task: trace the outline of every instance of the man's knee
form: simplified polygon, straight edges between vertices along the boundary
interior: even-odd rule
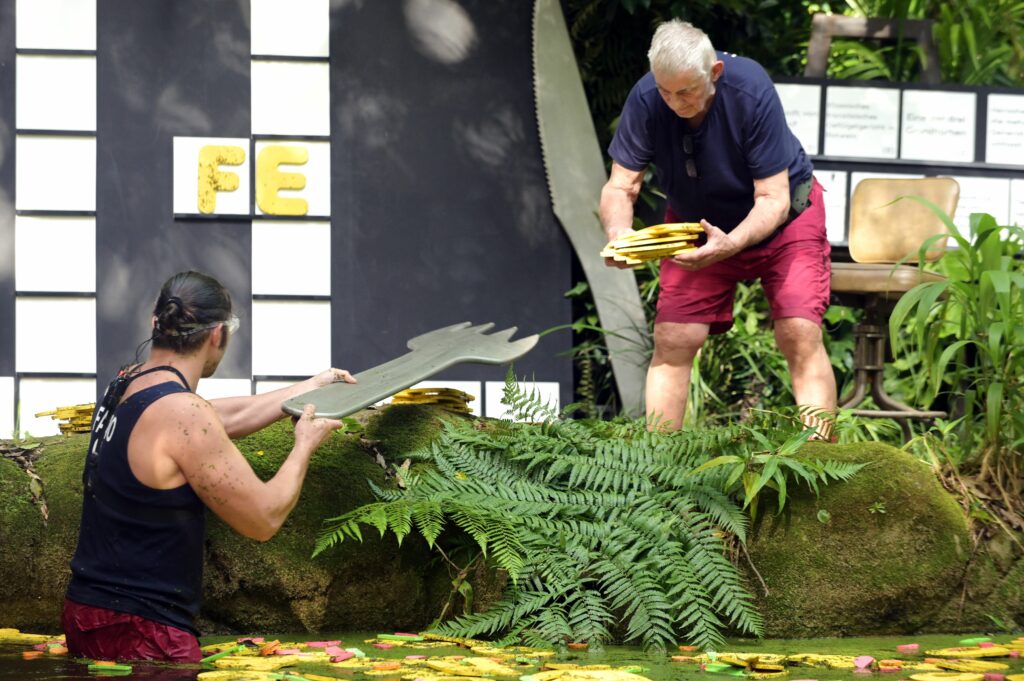
[[[775,334],[777,345],[784,356],[790,361],[804,359],[812,356],[818,352],[824,345],[821,327],[810,320],[796,317],[780,319],[775,321]]]
[[[655,361],[666,362],[676,364],[690,364],[708,336],[708,326],[703,324],[660,323],[655,325],[654,336],[654,345]]]

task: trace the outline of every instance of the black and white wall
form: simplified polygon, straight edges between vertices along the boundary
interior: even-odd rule
[[[38,436],[57,432],[56,422],[32,415],[59,406],[90,402],[148,335],[152,303],[163,280],[179,270],[196,269],[215,275],[232,291],[243,325],[216,376],[201,383],[199,393],[208,398],[264,391],[334,365],[358,372],[404,353],[408,337],[460,321],[491,321],[532,333],[570,323],[571,249],[550,208],[533,113],[531,58],[531,2],[476,0],[408,0],[372,3],[319,0],[0,0],[0,439],[18,430]],[[515,368],[554,402],[571,399],[570,334],[563,330],[547,335]],[[461,364],[432,381],[472,393],[476,412],[499,416],[502,368]],[[199,158],[208,147],[238,149],[216,169],[237,179],[237,188],[216,190],[214,209],[200,204]],[[277,172],[301,176],[294,189],[265,188]],[[278,210],[258,196],[302,200],[302,208]],[[279,165],[272,158],[282,149],[302,157]]]

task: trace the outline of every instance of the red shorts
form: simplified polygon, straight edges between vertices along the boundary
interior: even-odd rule
[[[136,615],[85,605],[66,599],[62,615],[62,623],[69,652],[73,656],[105,660],[150,660],[183,663],[198,663],[202,656],[198,641],[194,635],[189,632]]]
[[[709,323],[711,333],[725,333],[733,324],[733,302],[737,282],[760,278],[770,306],[772,319],[795,317],[808,319],[820,325],[830,300],[830,245],[826,235],[823,190],[820,184],[814,179],[808,207],[764,246],[749,248],[731,257],[696,271],[686,271],[669,258],[661,261],[660,290],[655,323]],[[666,222],[677,221],[669,208],[665,215]]]

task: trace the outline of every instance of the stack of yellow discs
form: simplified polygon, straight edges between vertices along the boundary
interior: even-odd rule
[[[91,403],[80,405],[60,407],[53,410],[35,414],[36,418],[50,415],[52,419],[64,421],[58,424],[61,433],[67,434],[72,433],[85,433],[90,431],[95,404]]]
[[[638,265],[648,261],[669,257],[695,247],[695,242],[704,230],[699,223],[666,223],[635,231],[607,244],[600,255],[631,265]]]
[[[404,404],[429,405],[435,405],[456,413],[470,414],[471,410],[468,403],[476,399],[475,397],[457,389],[445,388],[409,388],[394,395],[391,404],[396,405]]]

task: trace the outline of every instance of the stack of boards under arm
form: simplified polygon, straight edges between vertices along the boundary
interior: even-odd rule
[[[632,266],[636,266],[651,261],[673,256],[690,249],[696,248],[696,241],[704,231],[700,223],[667,223],[653,226],[632,232],[607,244],[600,255]]]

